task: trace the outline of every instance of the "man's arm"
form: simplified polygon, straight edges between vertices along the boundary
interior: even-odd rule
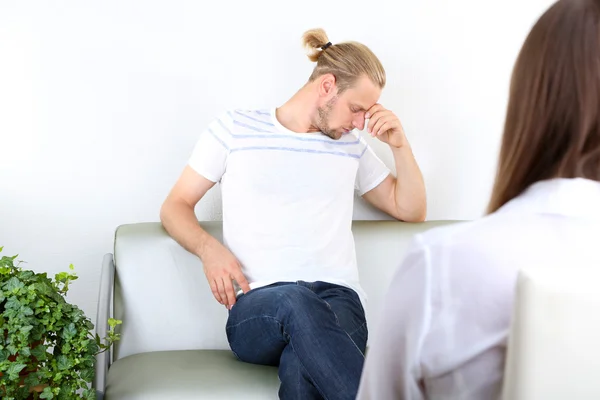
[[[376,187],[363,195],[366,200],[376,207],[399,220],[410,222],[421,222],[425,220],[427,207],[425,186],[422,174],[413,155],[410,145],[406,144],[399,148],[392,146],[391,147],[394,158],[397,177],[390,175],[380,184]]]
[[[375,104],[365,115],[365,119],[370,119],[367,128],[368,133],[389,145],[392,151],[395,160],[396,178],[390,175],[379,185],[363,195],[365,199],[378,208],[397,219],[409,222],[421,222],[425,220],[427,210],[425,185],[422,174],[415,159],[401,124],[396,115],[379,104]]]
[[[207,243],[215,239],[203,230],[198,223],[194,210],[196,205],[206,193],[213,187],[215,183],[199,175],[187,165],[161,207],[160,216],[163,225],[169,234],[183,247],[191,253],[196,255],[201,258],[206,251]]]
[[[214,296],[218,302],[230,307],[235,303],[235,296],[231,279],[235,279],[245,293],[250,290],[248,283],[241,271],[241,267],[234,255],[217,240],[206,232],[198,222],[194,210],[195,206],[206,193],[215,183],[203,177],[187,165],[162,205],[160,213],[161,222],[168,233],[183,247],[191,253],[196,255],[202,260],[207,278]]]

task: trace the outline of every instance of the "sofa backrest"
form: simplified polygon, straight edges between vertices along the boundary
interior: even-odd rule
[[[114,361],[132,354],[154,351],[196,349],[229,349],[225,333],[227,309],[216,302],[207,283],[200,259],[185,250],[169,236],[160,223],[140,223],[121,226],[116,230],[114,256],[116,270],[114,300],[114,317],[123,320],[120,332],[123,338],[115,345],[113,356]],[[451,223],[456,221],[432,221],[421,223],[404,223],[396,221],[354,221],[352,227],[355,240],[361,284],[367,295],[366,315],[369,327],[373,327],[378,321],[383,297],[392,275],[402,260],[407,247],[414,235],[434,227]],[[222,241],[222,222],[202,222],[203,229],[218,239]]]

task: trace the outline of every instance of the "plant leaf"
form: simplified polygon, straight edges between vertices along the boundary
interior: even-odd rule
[[[4,306],[6,310],[10,310],[10,309],[14,310],[18,310],[21,306],[21,304],[17,298],[18,297],[13,296],[9,298],[8,299]]]
[[[35,289],[41,294],[49,297],[52,292],[52,290],[50,286],[45,282],[39,282],[35,284]]]
[[[60,371],[61,370],[66,370],[72,367],[73,366],[73,362],[67,356],[60,354],[57,358],[57,365]]]
[[[81,371],[81,378],[87,381],[91,381],[94,377],[95,372],[93,368],[86,368]]]
[[[26,346],[27,347],[22,347],[19,352],[19,354],[25,357],[30,357],[31,353],[31,351],[30,347]]]
[[[50,387],[46,387],[40,395],[39,398],[42,399],[52,399],[54,396]]]
[[[74,323],[70,323],[70,324],[66,326],[63,330],[62,336],[65,340],[69,340],[73,338],[77,333],[77,331]]]
[[[26,364],[18,363],[13,363],[8,367],[7,371],[10,380],[15,380],[18,378],[19,374],[26,366]]]
[[[31,351],[32,356],[36,358],[39,361],[43,361],[45,360],[47,356],[46,351],[46,346],[42,344],[41,344],[37,346]]]
[[[112,318],[109,318],[108,323],[111,328],[115,328],[117,325],[122,324],[122,322],[121,320],[117,320]]]
[[[23,281],[27,281],[32,279],[35,275],[36,274],[32,271],[23,271],[18,274],[19,279]]]
[[[24,287],[24,285],[18,278],[13,276],[13,277],[8,280],[3,287],[6,290],[11,292],[15,292],[20,289]]]
[[[30,372],[24,380],[24,382],[28,389],[32,387],[36,386],[40,384],[40,380],[38,374],[34,372]]]
[[[85,389],[82,393],[82,397],[87,400],[96,400],[95,391],[92,389]]]
[[[30,316],[34,314],[33,310],[29,307],[26,306],[22,307],[21,311],[24,316]]]
[[[10,355],[14,355],[18,352],[18,348],[13,344],[9,344],[6,348],[10,353]]]

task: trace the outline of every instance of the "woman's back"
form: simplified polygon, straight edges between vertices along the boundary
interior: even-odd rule
[[[506,342],[512,309],[513,294],[518,270],[524,268],[564,268],[583,267],[598,268],[600,264],[600,253],[597,249],[600,236],[600,182],[580,179],[557,179],[537,183],[522,195],[506,205],[496,213],[478,221],[424,234],[422,240],[423,252],[429,259],[430,274],[423,275],[430,292],[429,304],[423,303],[431,316],[424,325],[430,328],[420,331],[421,352],[415,359],[420,363],[414,368],[423,372],[422,378],[429,398],[440,399],[480,399],[495,398],[501,387],[504,364]]]
[[[434,229],[416,237],[411,251],[394,277],[387,295],[383,315],[387,316],[374,332],[363,375],[359,399],[470,399],[497,399],[501,391],[507,339],[513,304],[513,296],[518,270],[524,268],[561,268],[582,267],[599,268],[600,253],[597,249],[600,236],[600,182],[583,179],[553,179],[537,183],[493,214],[477,221]]]

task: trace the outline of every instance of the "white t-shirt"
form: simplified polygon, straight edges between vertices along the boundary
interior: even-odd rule
[[[239,260],[252,289],[281,281],[294,282],[300,280],[308,282],[323,281],[350,287],[358,293],[364,304],[365,294],[360,286],[351,227],[355,189],[361,195],[378,186],[391,172],[358,134],[352,132],[335,141],[321,133],[295,133],[282,126],[275,117],[275,109],[252,111],[231,110],[221,115],[202,133],[189,161],[190,167],[206,178],[221,185],[223,205],[223,227],[224,243]]]

